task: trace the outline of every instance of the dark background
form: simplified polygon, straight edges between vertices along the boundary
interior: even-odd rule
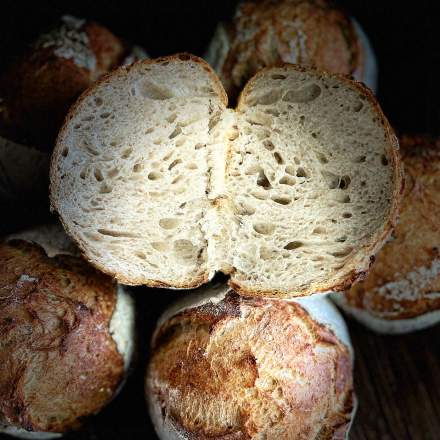
[[[357,355],[355,379],[360,406],[351,437],[357,440],[397,439],[440,439],[440,326],[407,336],[377,336],[352,321],[349,325]],[[379,62],[379,100],[392,125],[400,132],[440,134],[439,88],[438,81],[440,74],[440,24],[435,1],[402,2],[379,0],[356,1],[339,1],[358,20],[370,38]],[[202,56],[218,21],[231,18],[236,1],[173,1],[167,0],[135,2],[57,1],[32,2],[16,0],[0,2],[0,69],[29,42],[61,15],[66,13],[99,21],[119,36],[144,47],[152,57],[183,51]],[[143,394],[143,372],[147,355],[149,334],[162,306],[183,293],[137,288],[135,292],[138,305],[140,340],[140,353],[137,367],[120,396],[101,413],[87,423],[81,432],[69,435],[69,439],[155,439],[147,417]],[[32,208],[25,216],[15,217],[6,212],[0,213],[0,231],[5,232],[42,220],[47,211],[43,208],[43,215]]]

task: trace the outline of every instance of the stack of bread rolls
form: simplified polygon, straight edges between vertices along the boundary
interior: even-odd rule
[[[241,3],[232,22],[218,27],[205,60],[186,53],[134,62],[145,57],[99,24],[66,16],[52,32],[45,34],[0,77],[0,197],[12,200],[44,192],[50,175],[50,201],[62,224],[34,228],[5,237],[0,244],[0,348],[0,431],[23,438],[50,438],[81,427],[84,419],[100,411],[118,392],[125,379],[135,347],[135,305],[126,285],[197,290],[181,293],[182,299],[162,312],[153,335],[145,378],[145,398],[156,432],[160,439],[210,438],[215,439],[347,439],[357,405],[353,389],[353,348],[343,319],[326,295],[330,293],[341,306],[375,328],[390,323],[391,331],[407,331],[435,321],[439,303],[435,290],[438,279],[436,244],[428,237],[435,232],[437,157],[432,139],[402,137],[407,184],[401,207],[403,177],[397,139],[370,88],[375,92],[377,68],[373,51],[359,24],[329,1],[265,0]],[[392,258],[402,248],[408,257],[401,265]],[[423,218],[423,226],[414,231],[414,218]],[[228,98],[238,105],[228,108]]]

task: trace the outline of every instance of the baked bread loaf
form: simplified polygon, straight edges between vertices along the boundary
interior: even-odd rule
[[[366,280],[354,286],[344,295],[334,295],[337,302],[348,312],[371,329],[384,333],[403,333],[427,327],[440,321],[440,239],[439,232],[440,206],[440,139],[418,136],[402,136],[400,142],[405,172],[405,191],[400,210],[400,218],[392,237],[379,253],[376,262]]]
[[[80,258],[70,254],[72,246],[59,225],[24,232],[21,240],[18,235],[6,239],[0,243],[0,349],[0,432],[24,438],[48,438],[79,426],[83,418],[96,413],[115,396],[124,379],[133,353],[134,327],[134,305],[130,296],[110,278],[96,271]],[[54,253],[57,246],[61,249],[59,254]]]
[[[202,60],[187,53],[138,63],[116,71],[82,95],[70,112],[58,138],[51,165],[51,202],[68,232],[92,264],[126,284],[143,284],[160,287],[191,288],[207,282],[218,270],[230,276],[230,283],[237,292],[250,296],[295,297],[322,291],[344,289],[368,270],[372,258],[387,237],[394,221],[402,184],[396,138],[373,96],[365,87],[346,78],[291,65],[263,70],[249,81],[242,93],[236,111],[226,108],[227,99],[220,82],[210,67]]]
[[[241,297],[223,285],[206,288],[168,310],[159,322],[152,340],[151,357],[146,377],[146,396],[150,414],[159,438],[163,440],[195,438],[226,439],[346,439],[354,414],[354,405],[351,348],[347,331],[342,318],[327,299],[319,295],[291,301],[283,301]]]
[[[368,39],[359,24],[348,16],[330,0],[261,0],[259,1],[244,1],[239,4],[234,18],[230,24],[220,23],[214,35],[206,54],[206,60],[214,67],[230,97],[236,97],[248,80],[261,68],[275,65],[281,62],[313,66],[323,70],[354,76],[357,80],[365,82],[372,90],[376,92],[377,80],[377,66],[376,59]]]
[[[47,194],[49,159],[57,133],[70,106],[79,95],[83,91],[100,77],[122,63],[129,63],[141,58],[145,53],[139,48],[132,49],[104,27],[96,23],[68,16],[64,16],[53,30],[40,36],[36,42],[4,72],[0,76],[0,201],[32,194]]]

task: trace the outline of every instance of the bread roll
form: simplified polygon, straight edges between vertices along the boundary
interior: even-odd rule
[[[346,438],[354,415],[354,405],[351,345],[345,325],[337,311],[325,297],[317,296],[291,301],[284,301],[244,298],[223,286],[209,286],[166,312],[159,322],[153,337],[151,357],[146,376],[146,397],[151,417],[160,440],[196,438],[225,439],[339,439]]]
[[[103,75],[119,65],[144,57],[145,53],[138,48],[134,51],[104,27],[96,23],[69,16],[63,16],[58,25],[49,32],[40,36],[25,53],[13,62],[0,76],[0,201],[37,194],[47,195],[49,158],[57,133],[70,106],[81,93]]]
[[[9,237],[0,243],[0,352],[0,432],[23,438],[49,438],[80,426],[82,419],[96,413],[113,398],[122,384],[129,367],[133,351],[134,329],[134,305],[130,295],[108,277],[94,270],[78,257],[71,254],[72,245],[58,225],[29,231]],[[56,254],[55,249],[59,244],[60,252]]]
[[[405,171],[405,191],[400,211],[400,219],[390,240],[379,253],[370,273],[366,280],[354,286],[344,296],[334,295],[338,303],[349,313],[370,328],[381,333],[404,333],[428,327],[440,321],[440,237],[439,233],[440,203],[440,140],[427,137],[402,136],[400,142]]]
[[[369,270],[371,259],[387,238],[394,222],[402,184],[397,139],[371,92],[360,84],[341,76],[292,65],[264,69],[249,81],[243,90],[236,109],[227,109],[227,98],[219,80],[206,62],[188,54],[178,55],[137,63],[128,68],[118,69],[83,95],[72,108],[60,133],[51,164],[51,205],[88,260],[123,283],[176,288],[197,287],[211,279],[217,271],[228,274],[233,289],[246,296],[268,296],[285,298],[308,295],[318,291],[343,290]]]
[[[358,80],[364,82],[375,92],[377,84],[377,63],[371,46],[359,23],[349,17],[329,0],[261,0],[259,1],[245,1],[239,4],[233,21],[229,24],[219,24],[208,49],[206,59],[216,70],[229,96],[236,97],[246,82],[261,68],[282,63],[292,63],[317,67],[322,70],[354,76]]]

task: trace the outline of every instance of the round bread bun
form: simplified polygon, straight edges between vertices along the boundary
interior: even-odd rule
[[[79,95],[99,78],[121,64],[129,64],[139,59],[146,58],[146,54],[141,48],[128,46],[104,27],[94,22],[76,18],[71,16],[63,16],[57,26],[49,32],[42,35],[0,75],[0,201],[36,194],[47,194],[49,166],[49,159],[56,137],[69,108]]]
[[[354,414],[354,401],[352,371],[352,355],[349,337],[342,317],[326,298],[318,295],[292,301],[284,301],[241,297],[227,287],[222,285],[205,288],[166,311],[159,322],[152,340],[152,353],[146,376],[146,397],[150,414],[160,440],[197,438],[230,439],[284,438],[289,439],[346,439]]]
[[[259,1],[245,1],[239,4],[233,21],[229,24],[220,23],[213,37],[205,57],[214,68],[222,81],[229,97],[236,97],[246,82],[261,68],[283,63],[290,63],[314,66],[322,70],[354,76],[358,80],[363,82],[375,92],[377,84],[377,62],[368,39],[359,24],[328,0],[261,0]]]
[[[440,322],[440,191],[440,140],[421,136],[401,136],[400,141],[401,152],[405,171],[405,190],[401,204],[399,221],[391,238],[378,254],[377,259],[366,280],[355,285],[345,295],[335,294],[331,296],[343,309],[368,327],[380,333],[405,333],[421,329]]]
[[[5,238],[0,244],[0,351],[0,432],[23,438],[50,438],[80,426],[83,418],[99,412],[118,392],[125,379],[133,353],[134,337],[134,304],[131,295],[109,277],[98,272],[77,256],[77,252],[58,224],[40,228]]]

